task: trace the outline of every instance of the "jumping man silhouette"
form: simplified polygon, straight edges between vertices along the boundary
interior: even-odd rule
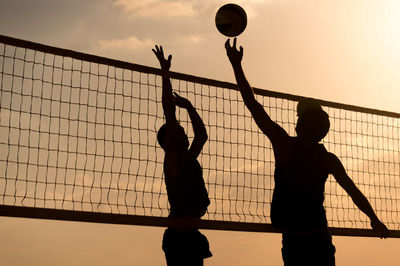
[[[201,118],[189,100],[172,93],[172,88],[169,76],[169,70],[171,66],[172,55],[165,58],[162,46],[155,46],[154,53],[158,59],[163,72],[162,83],[162,104],[166,122],[158,131],[157,138],[160,145],[165,150],[164,167],[165,180],[170,209],[169,217],[178,222],[169,226],[164,233],[162,247],[165,253],[167,264],[169,266],[199,266],[203,265],[203,259],[212,256],[207,238],[197,230],[196,220],[200,219],[205,213],[210,203],[202,174],[202,169],[197,158],[208,138],[206,129]],[[179,124],[176,118],[175,112],[176,106],[186,109],[191,120],[194,133],[194,138],[190,147],[187,135],[184,130]]]
[[[232,66],[239,89],[245,104],[251,113],[260,130],[268,137],[272,144],[276,163],[274,177],[275,185],[271,207],[271,223],[282,231],[282,255],[285,266],[300,265],[307,265],[330,266],[335,265],[335,248],[329,233],[325,211],[323,206],[324,196],[324,188],[328,175],[332,174],[341,187],[349,194],[356,206],[370,218],[372,227],[381,238],[386,238],[388,234],[388,229],[378,218],[368,201],[347,174],[341,162],[336,155],[327,151],[323,145],[319,143],[328,133],[330,125],[328,114],[324,111],[316,100],[307,98],[299,102],[297,108],[298,119],[295,130],[298,136],[292,137],[280,126],[271,119],[262,106],[256,99],[252,89],[244,74],[241,63],[243,56],[243,47],[236,48],[236,38],[234,38],[232,47],[229,38],[225,44],[226,52]]]

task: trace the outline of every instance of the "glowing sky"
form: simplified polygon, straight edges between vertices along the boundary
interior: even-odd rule
[[[380,1],[376,0],[243,0],[234,2],[242,5],[248,14],[248,27],[238,40],[244,47],[244,68],[249,81],[256,87],[396,112],[400,112],[400,17],[400,3],[395,0]],[[173,54],[172,70],[199,76],[228,81],[234,80],[224,49],[225,38],[218,33],[214,25],[215,10],[227,1],[191,0],[25,0],[0,0],[0,34],[151,66],[159,66],[151,50],[155,43],[164,45],[166,52]],[[155,228],[17,219],[0,218],[0,256],[4,265],[130,265],[162,265],[164,260],[161,248],[162,228]],[[241,233],[206,231],[214,257],[206,261],[206,265],[282,265],[280,254],[280,236],[273,234]],[[333,237],[337,250],[337,265],[398,265],[400,258],[398,251],[399,239],[384,240],[365,238]]]

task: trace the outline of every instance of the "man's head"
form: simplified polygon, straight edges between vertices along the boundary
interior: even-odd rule
[[[189,146],[189,141],[187,136],[182,126],[178,125],[178,129],[176,133],[175,139],[177,140],[177,145],[179,145],[179,147],[185,150],[187,150]],[[157,138],[158,142],[163,149],[165,150],[165,135],[167,127],[165,123],[164,125],[161,126],[157,134]]]
[[[305,98],[298,103],[297,108],[298,122],[297,120],[296,130],[298,137],[309,141],[316,142],[316,143],[320,141],[325,137],[328,132],[330,127],[330,123],[328,114],[324,111],[318,101],[314,99],[310,98]]]

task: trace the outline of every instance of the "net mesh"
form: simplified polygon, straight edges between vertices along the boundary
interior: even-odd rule
[[[161,77],[157,74],[93,62],[15,46],[0,42],[0,204],[3,205],[161,217],[167,217],[169,208],[163,177],[163,152],[157,143],[156,134],[164,119],[161,103]],[[259,130],[244,105],[238,91],[227,87],[199,82],[189,77],[172,79],[173,90],[191,101],[202,117],[208,131],[209,139],[199,157],[211,203],[204,218],[210,220],[258,223],[270,223],[270,209],[273,187],[274,158],[269,140]],[[388,116],[329,106],[324,106],[331,119],[331,131],[324,140],[325,147],[340,158],[352,179],[369,200],[383,222],[392,230],[400,230],[400,116]],[[370,228],[368,218],[358,210],[350,198],[330,175],[326,184],[325,204],[329,226],[347,228]],[[293,136],[296,120],[296,101],[289,98],[258,95],[257,97],[270,116]],[[178,108],[177,116],[191,140],[193,135],[187,112]]]

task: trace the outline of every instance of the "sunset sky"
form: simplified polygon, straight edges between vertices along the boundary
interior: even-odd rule
[[[395,0],[244,0],[231,2],[240,4],[248,13],[248,25],[245,31],[237,40],[244,48],[243,66],[247,77],[254,87],[400,113],[400,2]],[[234,77],[224,50],[225,37],[215,29],[214,18],[216,10],[228,1],[188,0],[0,0],[0,34],[64,48],[149,66],[158,67],[158,63],[151,50],[155,44],[162,44],[166,52],[173,55],[172,70],[198,76],[233,82]],[[0,265],[142,265],[155,266],[164,264],[164,256],[160,246],[164,228],[110,225],[70,222],[7,218],[0,217]],[[209,240],[214,257],[207,259],[205,265],[282,265],[280,235],[267,233],[247,233],[203,230]],[[368,238],[334,237],[337,265],[378,265],[395,266],[400,262],[399,239],[384,240]]]

